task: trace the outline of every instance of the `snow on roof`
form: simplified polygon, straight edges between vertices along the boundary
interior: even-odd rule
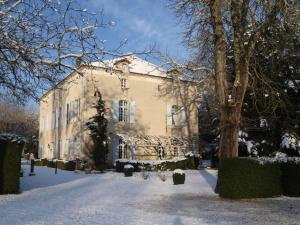
[[[126,56],[117,58],[110,60],[105,60],[102,62],[94,62],[93,61],[92,66],[99,67],[101,67],[113,69],[119,69],[117,68],[116,67],[116,63],[125,59],[129,61],[130,62],[128,66],[129,72],[142,74],[159,77],[169,77],[164,69],[145,60],[140,58],[135,55],[129,55],[131,56]]]
[[[16,142],[20,143],[25,142],[25,138],[23,138],[23,137],[16,134],[8,133],[0,133],[0,141],[11,142]]]

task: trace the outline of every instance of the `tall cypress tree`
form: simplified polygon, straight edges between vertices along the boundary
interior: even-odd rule
[[[93,144],[91,149],[89,149],[89,151],[88,156],[93,160],[95,168],[101,170],[105,169],[107,155],[108,153],[108,139],[106,134],[107,130],[107,125],[108,121],[105,117],[106,108],[105,110],[105,101],[103,101],[101,93],[97,90],[94,95],[98,97],[96,104],[92,107],[96,109],[96,114],[92,117],[89,120],[86,124],[87,128],[90,132],[90,136],[92,140]]]

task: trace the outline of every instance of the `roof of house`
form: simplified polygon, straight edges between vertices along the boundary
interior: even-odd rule
[[[117,62],[120,62],[125,60],[129,62],[128,69],[129,67],[129,72],[143,74],[158,77],[162,77],[166,78],[169,77],[164,69],[145,60],[140,58],[135,55],[128,55],[130,56],[121,57],[110,60],[105,60],[102,62],[94,62],[90,65],[97,67],[109,68],[119,70],[116,66]]]
[[[125,61],[129,64],[128,65],[129,72],[134,73],[151,76],[156,77],[166,78],[170,78],[173,76],[168,73],[168,71],[143,59],[140,58],[133,54],[130,54],[130,55],[122,57],[115,58],[111,60],[106,60],[95,62],[93,62],[89,65],[85,65],[88,66],[116,70],[121,70],[115,66],[118,64],[116,63]],[[71,73],[41,96],[40,99],[47,95],[48,93],[58,85],[65,81],[72,73]],[[182,79],[180,80],[187,81],[192,81],[187,79]],[[81,66],[85,66],[83,63]]]

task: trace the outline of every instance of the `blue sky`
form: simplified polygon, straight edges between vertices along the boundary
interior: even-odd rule
[[[106,49],[116,49],[124,39],[127,39],[127,44],[123,47],[122,52],[140,52],[154,45],[162,52],[166,52],[176,60],[181,61],[188,57],[188,53],[182,42],[182,33],[184,29],[180,24],[173,11],[167,7],[168,0],[85,0],[87,1],[78,0],[81,6],[91,12],[100,13],[103,9],[103,19],[105,22],[114,21],[116,26],[100,29],[97,33],[97,38],[101,40],[105,40]],[[30,100],[29,106],[38,107],[37,103]],[[147,60],[159,65],[159,62],[148,57]]]
[[[181,42],[183,27],[177,22],[179,22],[172,10],[167,7],[168,1],[166,0],[89,0],[83,5],[91,11],[99,11],[104,8],[104,21],[114,21],[116,25],[107,29],[103,30],[98,33],[100,39],[105,40],[107,47],[112,49],[117,47],[122,40],[127,39],[127,44],[124,48],[124,52],[142,51],[155,44],[157,48],[164,52],[166,51],[173,57],[179,60],[184,59],[187,55],[186,49]]]

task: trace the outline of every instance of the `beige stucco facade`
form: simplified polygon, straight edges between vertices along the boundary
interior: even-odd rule
[[[189,102],[189,98],[197,95],[196,85],[192,82],[184,81],[176,82],[167,76],[140,72],[131,70],[131,61],[115,61],[113,69],[105,66],[83,66],[79,68],[83,75],[73,73],[40,98],[40,113],[39,154],[40,158],[50,158],[73,159],[77,157],[84,157],[84,152],[90,140],[86,127],[86,123],[95,113],[95,109],[91,108],[98,98],[94,96],[96,89],[100,91],[107,107],[108,130],[110,152],[107,161],[111,163],[116,159],[120,158],[137,159],[154,159],[165,158],[169,159],[181,155],[190,150],[197,151],[198,118],[197,113],[197,102]],[[174,151],[173,147],[164,147],[163,157],[154,144],[147,144],[133,145],[128,140],[139,135],[146,138],[166,139],[170,137],[188,139],[190,144]],[[139,67],[143,66],[143,60],[139,59]],[[121,141],[125,136],[130,139]]]

